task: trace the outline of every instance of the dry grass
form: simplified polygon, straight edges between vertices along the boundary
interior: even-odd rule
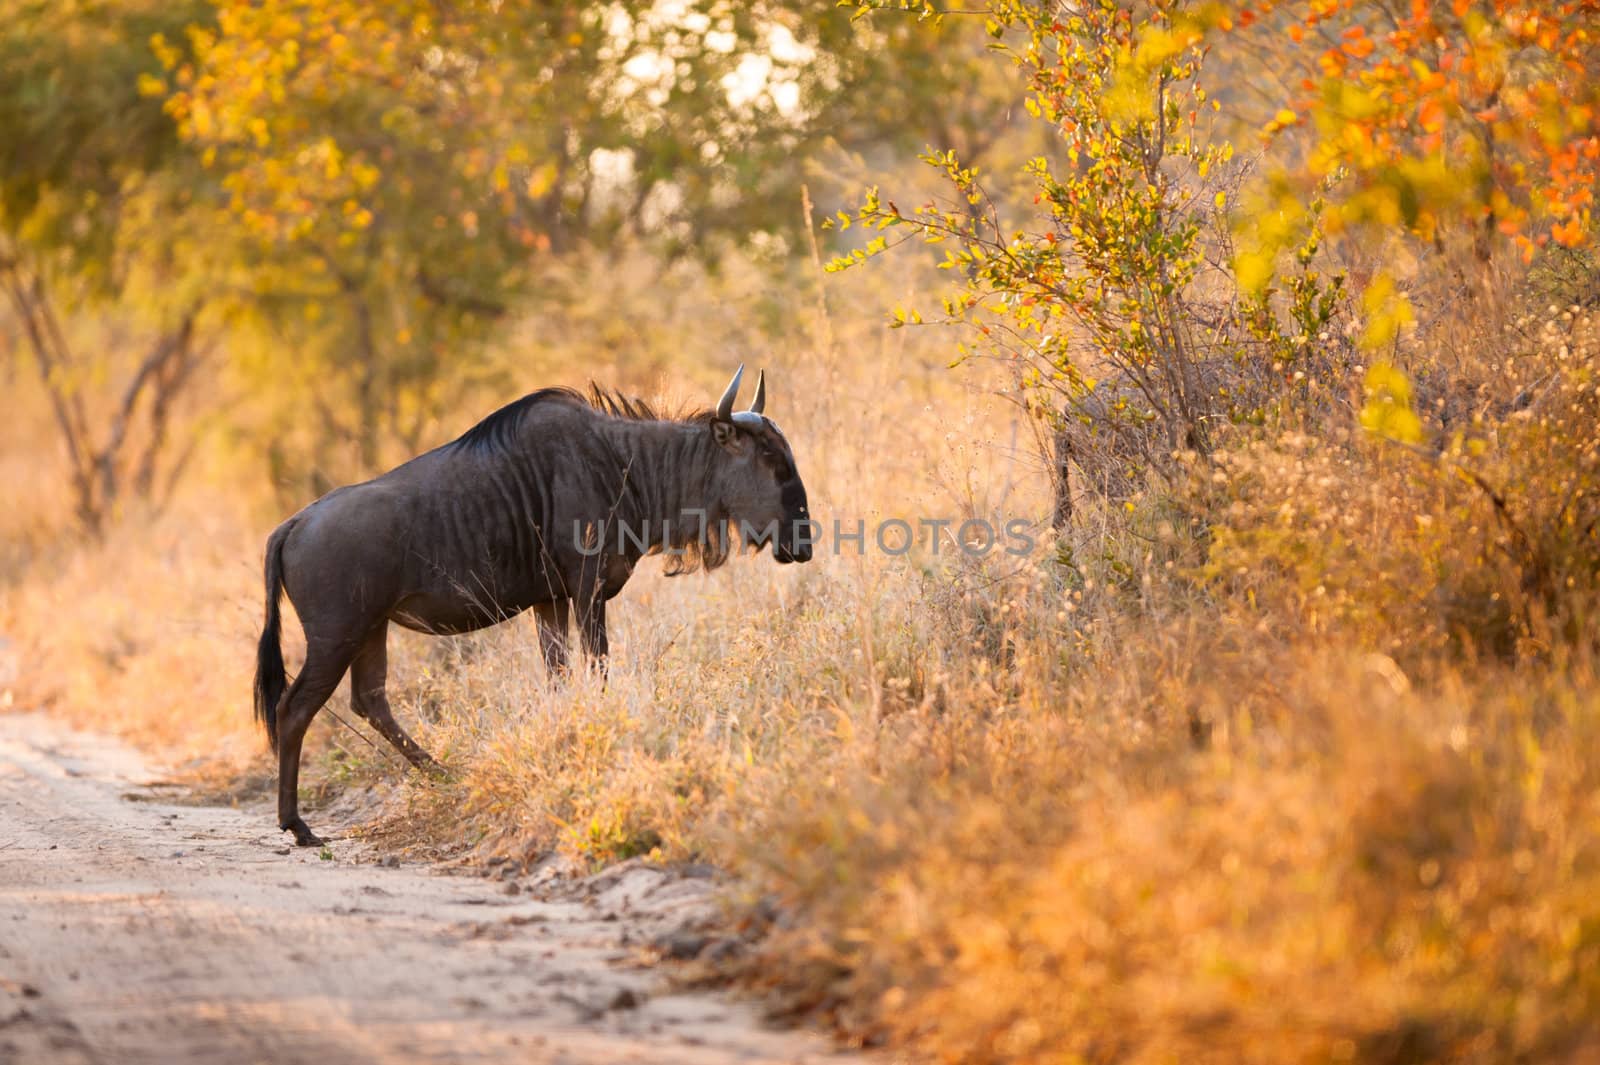
[[[1600,955],[1600,853],[1594,837],[1600,708],[1590,672],[1512,671],[1418,690],[1389,657],[1331,647],[1293,649],[1265,638],[1248,645],[1189,634],[1178,662],[1151,650],[1092,673],[1099,689],[1044,713],[1019,712],[983,723],[922,717],[903,724],[892,751],[841,764],[789,798],[772,829],[747,851],[805,917],[777,933],[750,973],[804,1004],[834,1011],[848,1032],[914,1046],[948,1061],[1259,1061],[1566,1060],[1594,1037]],[[1189,710],[1212,723],[1208,748],[1190,747]]]
[[[636,854],[707,857],[741,872],[746,896],[775,895],[781,916],[743,974],[793,1009],[825,1011],[851,1038],[886,1039],[944,1061],[1568,1061],[1600,1056],[1600,700],[1594,651],[1594,353],[1544,317],[1483,359],[1510,360],[1547,385],[1537,405],[1485,410],[1444,443],[1444,460],[1375,446],[1323,425],[1244,440],[1180,492],[1108,511],[1084,502],[1081,526],[1027,558],[823,553],[806,568],[740,558],[712,577],[638,576],[616,606],[612,677],[548,681],[528,621],[453,640],[393,636],[391,692],[400,718],[454,770],[445,782],[405,781],[391,826],[405,837],[521,854],[558,848],[597,864]],[[718,352],[689,355],[697,308],[720,304],[686,281],[660,299],[662,328],[592,364],[577,343],[605,310],[577,300],[535,361],[636,386],[668,373],[672,397],[705,395],[734,355],[771,367],[774,412],[795,442],[817,514],[846,518],[1046,514],[1026,435],[976,371],[945,371],[943,337],[878,329],[879,292],[834,312],[837,353],[715,316]],[[260,760],[245,698],[259,611],[258,550],[272,520],[251,493],[222,490],[211,472],[206,490],[158,521],[129,520],[100,548],[54,552],[33,533],[2,593],[0,623],[27,651],[23,694],[183,756]],[[401,780],[398,762],[323,715],[316,726],[323,788]],[[755,291],[741,274],[736,298],[810,308],[804,292]],[[1469,461],[1494,491],[1459,476]],[[8,470],[25,437],[6,440]]]
[[[192,508],[160,520],[130,522],[114,530],[102,545],[75,552],[50,551],[21,582],[0,588],[0,630],[14,637],[22,667],[21,698],[29,704],[49,706],[79,724],[125,734],[179,763],[198,760],[239,767],[260,745],[240,713],[240,693],[248,691],[253,663],[246,652],[260,627],[260,606],[246,592],[258,579],[252,538],[239,512]]]

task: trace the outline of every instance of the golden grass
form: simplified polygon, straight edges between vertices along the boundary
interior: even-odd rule
[[[241,713],[241,694],[248,691],[254,663],[248,652],[260,624],[259,592],[252,598],[246,591],[258,581],[252,542],[238,512],[195,508],[167,518],[118,526],[96,547],[36,562],[42,572],[0,591],[0,630],[15,636],[22,675],[21,696],[28,704],[48,706],[79,724],[125,734],[178,763],[196,759],[239,765],[261,742],[249,733],[249,715]]]
[[[1388,657],[1334,648],[1297,649],[1268,641],[1233,648],[1194,638],[1185,653],[1206,655],[1190,704],[1214,726],[1207,749],[1191,749],[1187,714],[1167,703],[1161,662],[1145,656],[1137,673],[1095,676],[1102,690],[1051,713],[980,725],[923,718],[904,726],[893,763],[845,763],[790,798],[748,852],[805,917],[773,936],[750,973],[792,999],[834,1012],[848,1032],[913,1046],[940,1060],[971,1062],[1565,1060],[1592,1041],[1600,993],[1600,852],[1596,840],[1599,707],[1590,673],[1510,672],[1421,693]]]

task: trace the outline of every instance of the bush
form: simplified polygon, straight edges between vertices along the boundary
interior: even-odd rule
[[[1336,632],[1415,664],[1443,651],[1508,660],[1547,656],[1561,647],[1593,640],[1600,494],[1600,406],[1594,388],[1599,350],[1592,321],[1577,307],[1541,313],[1542,325],[1479,355],[1513,385],[1509,402],[1484,402],[1451,425],[1434,422],[1433,446],[1421,447],[1364,435],[1289,433],[1273,441],[1253,440],[1216,456],[1216,470],[1192,481],[1193,506],[1211,517],[1213,540],[1204,576],[1258,615],[1320,637]],[[1468,376],[1428,414],[1449,410],[1464,391]]]

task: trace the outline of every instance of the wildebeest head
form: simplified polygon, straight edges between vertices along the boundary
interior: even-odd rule
[[[754,399],[748,411],[732,411],[744,370],[741,364],[721,398],[709,424],[720,452],[712,472],[714,498],[720,499],[744,543],[758,549],[770,541],[776,562],[808,562],[812,556],[812,529],[805,489],[788,442],[776,423],[764,416],[765,392],[764,370],[759,376]]]

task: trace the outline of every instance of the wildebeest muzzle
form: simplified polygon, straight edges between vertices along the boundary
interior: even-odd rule
[[[773,558],[780,563],[807,562],[812,558],[816,528],[810,518],[804,485],[796,475],[781,486],[784,517],[773,544]]]

